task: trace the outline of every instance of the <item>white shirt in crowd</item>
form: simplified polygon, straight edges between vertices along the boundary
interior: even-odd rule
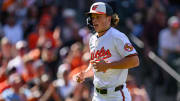
[[[24,63],[23,59],[19,56],[17,56],[13,59],[9,61],[11,62],[9,62],[7,68],[9,69],[15,67],[16,68],[18,73],[21,74],[22,74],[23,71],[25,67],[24,68]]]
[[[58,79],[56,83],[57,83],[58,89],[58,93],[64,98],[66,98],[70,96],[73,92],[75,88],[76,84],[76,83],[70,80],[69,82],[68,80],[68,85],[65,85],[65,83],[63,79]]]
[[[178,30],[177,34],[173,35],[170,30],[171,29],[165,28],[167,29],[163,29],[160,33],[159,40],[159,52],[161,53],[158,53],[162,56],[164,53],[163,49],[173,50],[171,51],[175,50],[179,45],[180,48],[180,30]]]

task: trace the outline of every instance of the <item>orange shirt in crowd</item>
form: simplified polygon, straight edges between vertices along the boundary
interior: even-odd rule
[[[10,88],[10,85],[9,85],[7,80],[3,80],[5,81],[0,82],[0,93],[2,93],[5,89]]]
[[[29,48],[32,49],[36,48],[37,47],[37,43],[39,38],[39,35],[37,33],[33,33],[28,36],[28,40]],[[46,37],[48,41],[49,39],[52,43],[52,46],[55,47],[55,40],[54,40],[52,32],[47,32],[45,35],[45,37]]]
[[[30,74],[26,72],[23,72],[22,75],[23,80],[26,82],[28,82],[32,80],[37,77],[36,73],[34,72]]]
[[[5,89],[10,88],[9,84],[8,84],[6,75],[3,73],[1,73],[0,78],[0,93],[2,93]],[[0,67],[0,71],[2,72],[3,71],[3,67]],[[2,69],[1,70],[1,68],[2,68]]]
[[[9,8],[8,7],[12,5],[15,1],[16,0],[4,0],[2,7],[2,10],[5,11]]]
[[[78,67],[82,65],[81,56],[77,56],[73,57],[73,58],[71,62],[71,70],[73,70]]]

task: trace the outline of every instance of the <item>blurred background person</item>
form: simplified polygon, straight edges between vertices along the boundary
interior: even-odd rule
[[[63,63],[62,62],[62,60],[61,60],[58,52],[58,48],[57,50],[50,41],[46,41],[45,44],[42,49],[41,57],[44,62],[46,68],[45,68],[48,73],[53,80],[57,79],[57,76],[56,76],[58,69],[59,64]]]
[[[22,26],[18,24],[17,23],[15,18],[16,18],[13,14],[11,15],[9,15],[6,20],[7,20],[7,24],[3,27],[4,36],[8,38],[8,39],[11,43],[12,44],[16,44],[18,41],[23,40],[23,33],[24,35],[23,31]]]
[[[71,9],[65,9],[63,12],[64,21],[65,21],[63,26],[62,27],[62,31],[61,38],[63,42],[63,43],[65,46],[69,46],[73,44],[74,42],[79,41],[80,41],[80,36],[78,35],[78,31],[80,26],[79,25],[76,21],[75,19],[76,15],[77,15],[75,10]]]
[[[1,46],[2,56],[3,58],[12,59],[14,54],[13,54],[12,50],[13,52],[13,47],[9,40],[5,37],[4,36],[1,40],[1,44],[0,48]]]
[[[1,93],[1,101],[9,101],[7,100],[11,101],[15,100],[16,101],[26,101],[26,98],[24,94],[23,93],[22,94],[20,90],[23,84],[23,82],[20,76],[21,75],[19,75],[15,73],[15,74],[10,75],[9,80],[8,78],[8,83],[9,83],[11,87],[7,89]]]
[[[17,72],[20,74],[22,74],[22,72],[24,69],[25,68],[23,58],[25,54],[26,54],[28,50],[28,46],[26,41],[19,41],[15,44],[17,45],[15,46],[17,51],[17,55],[11,60],[10,61],[8,64],[8,68],[16,67],[17,68]]]
[[[159,37],[159,52],[160,56],[172,66],[173,66],[173,69],[177,71],[179,74],[180,72],[180,68],[179,70],[180,64],[178,59],[180,59],[180,24],[179,20],[180,21],[178,17],[177,16],[173,16],[168,19],[168,27],[162,30],[161,31]],[[163,77],[167,79],[165,81],[166,93],[168,94],[172,94],[172,93],[176,94],[177,92],[177,87],[178,87],[177,83],[174,79],[170,77],[166,74],[163,75],[166,77]]]
[[[159,38],[159,48],[160,54],[164,60],[172,60],[167,58],[171,57],[172,55],[174,56],[178,56],[176,55],[180,54],[180,24],[179,20],[180,20],[178,17],[174,16],[173,16],[169,18],[168,21],[168,27],[162,30],[161,30]]]
[[[59,66],[57,74],[58,78],[56,82],[55,81],[57,89],[57,90],[59,94],[61,97],[62,101],[66,101],[64,100],[69,97],[71,98],[73,95],[73,94],[76,84],[73,80],[72,82],[72,79],[69,79],[70,68],[70,64],[69,64],[63,63],[65,64],[62,64]]]

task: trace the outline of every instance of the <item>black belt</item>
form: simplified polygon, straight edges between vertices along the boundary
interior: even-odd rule
[[[104,89],[96,88],[96,91],[101,94],[107,94],[107,89]],[[116,89],[113,91],[118,91],[123,89],[123,87],[125,86],[121,85],[114,88]]]

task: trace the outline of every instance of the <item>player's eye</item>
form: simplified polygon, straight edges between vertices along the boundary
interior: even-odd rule
[[[101,17],[99,16],[95,17],[98,19]]]
[[[90,16],[93,18],[97,18],[97,15],[93,14]]]
[[[101,15],[96,14],[92,14],[91,17],[96,19],[100,19],[101,17]]]

